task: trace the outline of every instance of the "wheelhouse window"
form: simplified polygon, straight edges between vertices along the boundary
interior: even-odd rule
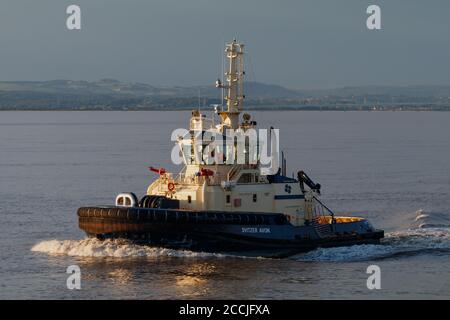
[[[254,174],[250,173],[243,173],[240,177],[238,181],[239,184],[252,183],[254,182]]]

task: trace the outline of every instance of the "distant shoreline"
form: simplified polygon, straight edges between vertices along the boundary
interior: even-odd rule
[[[243,112],[248,111],[295,111],[322,112],[326,111],[345,112],[403,112],[407,111],[418,112],[450,112],[450,106],[442,106],[420,107],[416,106],[412,107],[389,107],[389,106],[373,108],[374,107],[295,107],[266,108],[258,107],[252,107],[251,106],[244,108]],[[132,112],[147,111],[159,111],[157,112],[166,111],[191,111],[199,108],[172,108],[168,107],[154,108],[110,108],[106,107],[90,108],[13,108],[0,108],[0,112],[3,111],[25,111],[48,112],[48,111],[63,112],[92,111],[104,112],[107,111],[122,112],[127,111]],[[208,106],[199,107],[200,110],[212,110],[212,108]]]
[[[143,83],[123,82],[112,79],[102,79],[97,81],[56,80],[48,81],[0,81],[0,111],[84,111],[170,111],[201,109],[212,109],[211,105],[220,105],[225,104],[217,88],[211,85],[184,87],[175,86],[171,87],[155,86]],[[247,82],[244,90],[246,98],[244,104],[244,110],[273,111],[450,111],[450,85],[381,86],[362,86],[312,90],[290,89],[278,85],[255,82]]]

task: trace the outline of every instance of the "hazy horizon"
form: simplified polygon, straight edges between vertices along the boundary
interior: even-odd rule
[[[345,87],[380,86],[450,85],[450,43],[448,39],[450,20],[447,16],[450,8],[450,2],[438,0],[428,2],[399,0],[394,2],[384,1],[349,0],[344,4],[329,0],[285,1],[244,1],[231,0],[224,2],[200,0],[177,2],[173,0],[155,0],[151,2],[108,0],[87,1],[61,0],[4,0],[0,5],[0,40],[3,44],[0,50],[0,81],[45,81],[59,79],[93,81],[107,78],[127,82],[138,82],[158,86],[181,86],[212,85],[219,74],[224,43],[235,37],[246,44],[246,60],[247,80],[278,85],[291,89],[328,89]],[[380,5],[382,12],[382,30],[370,31],[366,28],[366,9],[370,3]],[[71,4],[78,4],[82,11],[82,30],[70,31],[66,29],[66,7]]]
[[[263,85],[275,86],[279,86],[286,89],[296,91],[323,91],[336,89],[353,88],[396,88],[419,87],[450,87],[450,84],[442,83],[438,83],[434,84],[430,83],[406,84],[399,84],[395,85],[383,84],[354,85],[349,84],[340,86],[315,88],[313,87],[306,88],[298,87],[290,87],[275,83],[270,83],[257,81],[253,83],[259,83]],[[215,87],[214,83],[193,84],[177,85],[151,83],[140,81],[129,81],[113,78],[103,78],[86,80],[86,79],[62,79],[30,80],[0,80],[0,82],[39,82],[65,81],[84,82],[95,83],[95,82],[111,80],[120,82],[121,83],[140,84],[152,86],[156,88],[171,88],[178,87],[183,88],[198,87],[204,87],[208,86]]]

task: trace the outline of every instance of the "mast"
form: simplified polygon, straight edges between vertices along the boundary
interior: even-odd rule
[[[245,70],[244,69],[243,57],[244,51],[243,52],[244,44],[238,43],[235,38],[231,43],[226,44],[225,52],[228,62],[227,71],[224,73],[226,84],[223,84],[219,78],[216,82],[216,87],[226,91],[225,98],[228,110],[219,112],[219,113],[223,127],[228,127],[233,129],[237,129],[239,125],[239,115],[243,108],[243,101],[245,97],[243,90]]]

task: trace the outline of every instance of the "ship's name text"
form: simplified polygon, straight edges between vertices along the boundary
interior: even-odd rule
[[[248,227],[244,227],[241,229],[242,233],[271,233],[271,229],[269,228],[264,228]]]

